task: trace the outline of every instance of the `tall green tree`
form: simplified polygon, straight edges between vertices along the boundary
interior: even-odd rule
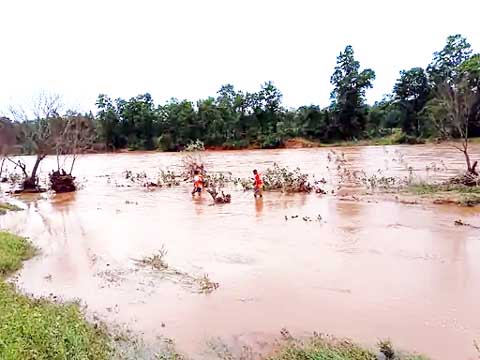
[[[451,84],[458,78],[460,65],[470,58],[472,51],[471,46],[466,39],[460,34],[456,34],[448,36],[446,44],[443,49],[434,53],[432,62],[427,66],[427,71],[430,81],[435,85],[441,84],[446,81]]]
[[[402,119],[403,117],[402,129],[408,134],[412,134],[418,137],[421,135],[421,121],[422,117],[420,113],[424,107],[428,100],[430,90],[426,73],[422,67],[416,67],[409,70],[404,70],[400,71],[400,77],[396,82],[393,89],[394,99],[403,113]]]
[[[470,116],[469,123],[470,126],[469,131],[470,136],[480,137],[480,54],[475,54],[468,59],[463,63],[459,67],[461,76],[468,84],[468,85],[477,96],[476,101],[472,104],[472,108],[470,112]]]
[[[331,108],[334,113],[335,121],[339,135],[343,138],[350,138],[357,137],[364,131],[367,117],[367,108],[365,104],[365,93],[367,89],[372,87],[372,83],[375,78],[375,72],[370,69],[366,69],[360,72],[360,63],[355,59],[353,47],[349,45],[341,52],[337,58],[337,64],[330,81],[334,88],[331,94],[332,104]]]
[[[120,118],[123,131],[128,140],[128,147],[136,149],[143,149],[150,150],[155,148],[155,144],[154,139],[155,135],[154,130],[159,117],[152,98],[150,94],[146,93],[132,98],[128,101],[120,99],[117,100],[117,107]]]
[[[328,136],[327,137],[328,127],[328,119],[326,115],[327,110],[321,110],[319,106],[313,105],[305,106],[299,107],[295,113],[296,119],[296,123],[299,128],[300,135],[313,140],[326,140]]]
[[[99,137],[105,145],[107,149],[112,150],[124,147],[127,143],[121,137],[120,122],[119,115],[116,107],[112,100],[106,94],[100,94],[97,99],[96,104],[98,111],[97,116]]]

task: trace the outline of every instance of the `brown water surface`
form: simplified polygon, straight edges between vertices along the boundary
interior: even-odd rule
[[[159,168],[174,168],[180,161],[180,154],[150,153],[84,155],[75,171],[84,187],[75,194],[47,195],[24,198],[28,210],[0,218],[0,225],[30,238],[42,253],[26,263],[17,283],[25,292],[40,295],[54,294],[66,299],[80,298],[94,312],[111,321],[126,323],[133,329],[143,332],[147,341],[161,335],[172,337],[181,350],[200,358],[208,339],[221,337],[228,343],[252,343],[261,338],[276,335],[283,326],[298,336],[315,330],[349,337],[371,346],[380,338],[391,338],[398,347],[428,354],[435,359],[474,359],[473,339],[480,339],[480,229],[453,226],[456,219],[480,226],[480,209],[453,206],[407,205],[391,201],[365,202],[341,201],[336,196],[265,194],[264,199],[255,201],[251,193],[232,189],[233,204],[212,207],[207,194],[192,201],[190,185],[153,191],[137,186],[119,187],[114,184],[126,184],[122,172],[127,169],[155,174]],[[408,166],[412,167],[416,176],[439,180],[456,173],[463,167],[461,153],[447,146],[347,147],[334,150],[344,155],[349,168],[371,172],[382,169],[389,174],[408,176]],[[210,152],[204,154],[209,169],[232,172],[236,176],[249,176],[253,167],[262,171],[273,163],[294,166],[336,183],[336,165],[327,161],[328,149],[322,149],[225,152]],[[164,244],[168,250],[167,261],[171,266],[196,275],[207,273],[211,279],[220,283],[220,288],[210,294],[197,294],[192,289],[137,266],[133,260],[154,254]],[[47,158],[42,165],[43,174],[55,166],[55,159]],[[319,213],[324,221],[303,222],[303,215],[315,219]],[[472,157],[480,158],[480,146],[472,150]],[[437,170],[425,171],[426,164],[432,167],[436,164]]]

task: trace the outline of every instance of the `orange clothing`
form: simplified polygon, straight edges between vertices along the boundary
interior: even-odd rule
[[[255,186],[256,188],[260,188],[263,184],[262,178],[261,178],[260,174],[257,173],[255,176]]]
[[[203,186],[204,180],[202,175],[196,175],[194,178],[194,187],[197,188],[203,188]]]

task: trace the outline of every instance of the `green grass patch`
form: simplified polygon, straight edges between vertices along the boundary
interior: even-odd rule
[[[422,183],[409,186],[406,190],[406,192],[416,195],[429,197],[433,199],[434,203],[439,204],[458,204],[456,205],[471,207],[480,205],[480,186],[469,186],[453,184],[432,184]]]
[[[26,239],[3,231],[0,234],[0,280],[1,282],[1,277],[17,270],[22,266],[22,261],[28,259],[34,255],[34,249]]]
[[[4,232],[0,232],[0,359],[10,360],[19,359],[59,359],[87,359],[98,360],[111,358],[112,354],[111,344],[106,331],[100,326],[91,325],[86,321],[77,304],[61,304],[53,303],[44,299],[33,299],[17,293],[13,285],[5,283],[1,278],[20,268],[23,260],[33,256],[34,250],[26,239]]]
[[[408,191],[418,195],[422,195],[433,194],[441,192],[451,192],[459,194],[463,194],[480,195],[480,186],[470,186],[472,187],[462,185],[446,184],[432,184],[423,183],[419,184],[416,184],[409,186]]]
[[[19,211],[23,209],[15,205],[7,203],[4,203],[0,202],[0,215],[4,215],[7,211]]]
[[[379,352],[364,348],[347,339],[338,339],[330,336],[322,335],[315,335],[305,341],[290,339],[283,344],[278,351],[265,360],[375,360],[379,359],[379,353],[383,353],[383,358],[387,359],[408,360],[428,360],[428,358],[418,355],[403,354],[399,352],[394,351],[389,341],[379,343]]]
[[[460,199],[459,203],[463,206],[472,207],[480,204],[480,194],[472,193],[468,193],[470,194],[463,194]]]

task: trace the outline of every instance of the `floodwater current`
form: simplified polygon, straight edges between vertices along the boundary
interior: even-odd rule
[[[314,331],[348,337],[368,346],[373,345],[381,338],[390,338],[397,347],[429,355],[434,359],[475,359],[474,339],[480,339],[480,229],[453,225],[456,218],[480,227],[480,208],[464,208],[452,205],[406,204],[391,200],[359,201],[342,199],[335,195],[265,193],[263,200],[254,200],[252,193],[230,188],[233,203],[213,206],[208,194],[192,200],[190,183],[171,188],[151,190],[125,180],[124,171],[155,173],[160,169],[173,169],[181,162],[181,153],[128,153],[85,155],[79,159],[74,172],[83,186],[77,193],[57,195],[49,194],[17,198],[27,210],[0,217],[1,228],[26,236],[40,249],[40,254],[27,262],[18,275],[17,284],[22,291],[37,296],[55,295],[66,300],[79,299],[88,305],[88,311],[108,321],[125,324],[142,335],[147,342],[159,336],[167,336],[175,340],[177,348],[195,358],[201,357],[209,340],[219,337],[232,346],[245,344],[260,347],[263,340],[275,337],[283,327],[299,337]],[[457,173],[463,168],[462,154],[447,145],[335,148],[337,155],[342,153],[347,167],[372,173],[379,169],[396,176],[408,176],[410,166],[415,176],[439,180]],[[212,152],[203,153],[208,169],[231,172],[235,176],[247,177],[255,167],[262,172],[274,163],[290,166],[326,179],[336,189],[336,164],[328,159],[329,148],[312,149]],[[193,287],[137,265],[134,260],[155,254],[163,246],[167,250],[166,261],[172,267],[196,276],[206,275],[221,286],[209,294],[197,293]],[[57,164],[55,158],[47,158],[41,166],[43,176]],[[472,146],[472,157],[480,158],[480,146]],[[310,222],[302,220],[305,215],[315,220]],[[358,192],[362,190],[352,188],[343,191]]]

